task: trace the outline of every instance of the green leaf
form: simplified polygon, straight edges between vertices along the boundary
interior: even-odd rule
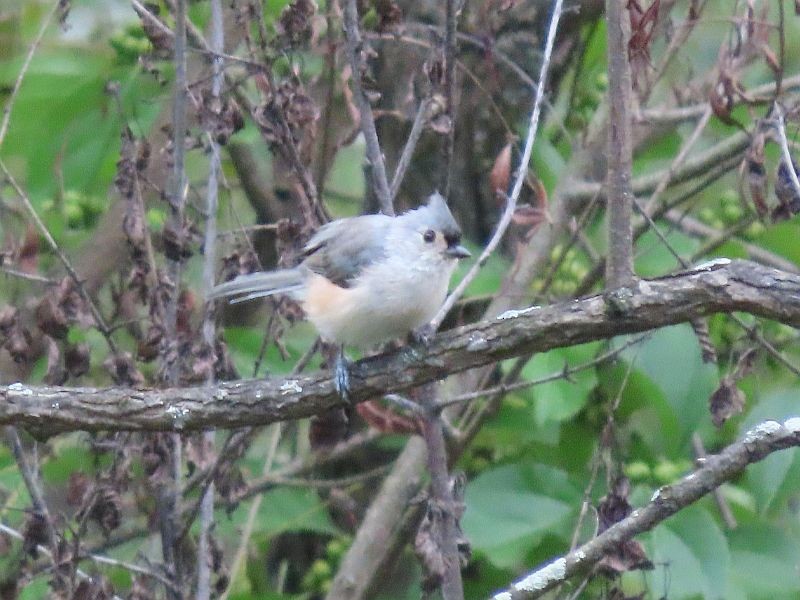
[[[625,360],[632,361],[636,370],[645,375],[660,391],[669,406],[678,426],[678,439],[669,440],[669,446],[674,449],[686,447],[692,434],[697,430],[700,425],[710,426],[707,404],[709,396],[717,386],[718,379],[717,368],[713,365],[703,363],[699,345],[692,329],[687,325],[679,325],[658,330],[640,345],[624,351]]]
[[[572,375],[570,380],[560,379],[536,386],[527,392],[528,397],[535,398],[535,414],[537,425],[542,426],[548,423],[564,421],[571,418],[585,406],[590,393],[598,383],[595,369],[586,369]],[[599,344],[593,343],[565,349],[556,350],[536,355],[523,369],[522,376],[523,380],[536,380],[562,371],[566,365],[574,366],[589,361],[596,354]]]
[[[549,532],[575,510],[581,494],[568,481],[563,471],[542,465],[512,464],[485,472],[468,485],[466,496],[467,510],[462,521],[464,531],[474,548],[484,553],[491,562],[500,567],[510,567],[519,563],[530,549],[537,544],[543,535]]]
[[[784,528],[760,524],[741,526],[729,534],[732,557],[732,565],[729,588],[740,589],[749,600],[786,600],[800,598],[800,579],[797,575],[797,566],[800,562],[800,551],[798,547],[796,533],[792,534]]]
[[[256,533],[269,534],[275,534],[287,531],[301,531],[337,535],[341,533],[331,520],[324,504],[315,491],[309,489],[284,487],[273,490],[264,494],[258,513]]]
[[[726,590],[727,577],[730,566],[730,553],[726,538],[710,514],[704,509],[698,506],[693,506],[683,510],[665,524],[654,531],[651,541],[652,551],[650,558],[657,565],[663,564],[668,573],[669,588],[668,593],[670,600],[678,600],[682,598],[724,599],[728,598]]]

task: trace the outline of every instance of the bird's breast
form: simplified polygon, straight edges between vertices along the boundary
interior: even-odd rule
[[[452,269],[417,266],[413,269],[406,264],[386,263],[369,267],[347,288],[339,287],[320,275],[311,274],[308,281],[304,307],[310,320],[326,340],[364,348],[402,336],[430,321],[444,302]]]

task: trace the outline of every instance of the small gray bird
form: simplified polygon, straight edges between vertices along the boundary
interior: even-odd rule
[[[280,294],[289,294],[301,303],[309,319],[325,341],[363,349],[407,334],[427,324],[435,315],[445,300],[450,280],[458,259],[469,257],[470,253],[461,243],[461,231],[442,196],[435,192],[424,206],[395,217],[378,214],[339,219],[322,226],[304,248],[305,259],[295,268],[240,276],[213,289],[208,299],[234,296],[236,302]],[[335,382],[340,393],[346,397],[349,380],[345,356],[341,353],[336,367]]]

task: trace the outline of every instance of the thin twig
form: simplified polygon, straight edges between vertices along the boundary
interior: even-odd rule
[[[734,157],[740,157],[750,144],[751,140],[750,134],[746,132],[738,132],[686,160],[681,168],[676,170],[670,182],[670,186],[677,185],[706,174],[710,169]],[[587,201],[595,197],[598,193],[604,198],[604,184],[596,182],[572,182],[564,194],[565,198],[576,201],[580,200]],[[636,177],[632,182],[632,189],[634,194],[639,196],[653,192],[665,175],[664,170]]]
[[[255,525],[256,518],[263,500],[263,496],[259,494],[254,500],[249,509],[247,518],[244,529],[241,535],[240,541],[230,568],[230,579],[227,587],[220,596],[220,600],[226,600],[228,597],[245,558],[250,541]],[[272,434],[262,470],[262,475],[266,475],[271,471],[277,451],[278,444],[281,436],[281,423],[274,425]]]
[[[383,156],[377,134],[375,122],[371,106],[362,86],[361,73],[364,66],[362,54],[362,40],[359,27],[357,0],[344,0],[344,25],[347,53],[351,68],[351,79],[357,104],[360,112],[360,125],[366,144],[367,159],[370,164],[370,171],[379,205],[383,213],[390,216],[395,215]]]
[[[681,106],[660,106],[642,110],[636,115],[636,122],[643,124],[674,124],[684,121],[700,118],[705,112],[708,106],[708,101],[696,104]],[[747,93],[748,98],[758,98],[763,102],[769,102],[771,97],[776,94],[776,83],[775,81],[749,89]],[[782,80],[782,92],[794,91],[800,87],[800,74]],[[734,99],[736,105],[745,101],[741,95],[736,95]]]
[[[663,176],[656,187],[646,205],[646,212],[652,212],[661,196],[671,182],[677,170],[686,158],[690,150],[699,139],[710,119],[712,112],[709,104],[698,121],[692,133],[682,146],[678,154],[672,161],[668,169],[663,172]]]
[[[21,271],[8,267],[0,267],[0,272],[6,275],[26,280],[44,284],[51,285],[56,283],[53,279],[36,274]]]
[[[785,128],[785,121],[782,106],[776,101],[773,106],[773,112],[775,116],[774,123],[774,127],[777,133],[779,144],[782,154],[782,160],[785,164],[791,182],[794,189],[795,196],[800,197],[800,181],[795,170],[794,164],[789,148]]]
[[[173,141],[173,164],[171,188],[169,196],[170,215],[167,223],[176,238],[175,242],[179,248],[185,243],[185,204],[188,188],[185,166],[185,139],[187,127],[186,105],[187,100],[186,47],[186,0],[176,0],[173,9],[175,20],[174,49],[175,78],[172,111]],[[181,600],[182,577],[180,551],[176,529],[179,523],[179,497],[182,473],[182,436],[178,433],[171,434],[170,463],[171,481],[164,481],[158,493],[157,506],[161,538],[163,560],[173,586],[167,588],[167,596],[173,600]],[[177,315],[181,288],[182,264],[180,257],[167,260],[171,287],[165,313],[166,347],[162,352],[165,384],[174,386],[178,383],[180,355],[178,350]]]
[[[247,236],[247,233],[251,232],[268,231],[277,231],[278,227],[277,223],[269,223],[265,224],[258,224],[240,227],[240,228],[217,232],[217,238],[223,238],[237,236]]]
[[[337,60],[336,43],[335,16],[336,2],[329,0],[326,3],[325,13],[326,25],[325,75],[326,95],[320,120],[321,138],[317,155],[316,173],[314,179],[317,192],[322,198],[325,184],[325,178],[328,167],[329,150],[333,133],[333,120],[335,97],[336,69]]]
[[[603,353],[593,359],[571,367],[566,366],[558,371],[536,379],[526,380],[510,383],[505,383],[476,391],[463,393],[440,401],[436,406],[442,408],[455,404],[471,401],[479,398],[496,394],[505,395],[510,392],[533,387],[554,381],[567,380],[577,373],[597,366],[614,359],[625,350],[645,340],[650,334],[644,334],[633,338],[620,346]]]
[[[715,488],[712,493],[714,500],[717,505],[720,515],[727,528],[731,530],[736,529],[738,525],[737,521],[731,509],[720,488]],[[699,433],[695,432],[692,435],[692,444],[695,457],[695,462],[696,466],[700,467],[707,456],[705,447]]]
[[[35,465],[29,465],[17,429],[11,426],[6,426],[5,431],[7,440],[31,499],[35,513],[42,518],[50,550],[54,559],[59,555],[58,542],[52,519],[43,495]]]
[[[421,100],[413,122],[411,130],[398,162],[390,187],[390,198],[394,201],[401,185],[405,174],[411,161],[416,146],[423,131],[430,103],[430,99],[426,97]]]
[[[457,46],[457,26],[458,12],[457,7],[462,0],[446,0],[445,21],[444,56],[445,65],[444,81],[445,113],[449,122],[449,127],[444,148],[444,162],[443,173],[444,183],[442,187],[445,198],[449,198],[450,191],[455,140],[455,82]]]
[[[527,136],[511,192],[507,199],[506,207],[492,237],[476,261],[446,300],[444,304],[431,322],[434,329],[438,329],[447,314],[461,297],[499,244],[507,229],[510,224],[521,190],[526,178],[534,141],[536,135],[551,57],[562,8],[562,0],[555,0],[553,12],[548,30],[542,62],[539,74],[539,84],[536,88]]]
[[[61,4],[61,0],[56,0],[48,12],[43,19],[39,30],[30,47],[12,88],[5,106],[3,110],[2,122],[0,122],[0,146],[1,148],[7,133],[14,104],[24,78],[30,66],[32,59],[42,40],[46,31],[59,8]]]
[[[207,187],[203,274],[204,296],[208,297],[215,280],[218,198],[218,176],[221,169],[221,159],[219,145],[209,131],[210,157]],[[200,508],[200,528],[198,544],[196,600],[209,600],[211,596],[211,567],[210,536],[214,521],[214,484],[212,478],[203,493]],[[224,48],[224,27],[221,0],[211,0],[210,45],[215,52],[222,52]],[[206,305],[202,330],[204,346],[211,357],[216,357],[216,337],[214,313],[214,303],[209,301]],[[212,84],[210,101],[212,110],[217,110],[220,105],[220,96],[224,79],[221,60],[215,57],[212,62]],[[213,429],[203,433],[200,440],[202,456],[213,449],[215,434]],[[214,384],[215,359],[213,359],[205,382],[210,386]]]

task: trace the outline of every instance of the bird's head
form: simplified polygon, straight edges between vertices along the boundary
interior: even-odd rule
[[[404,225],[416,235],[411,242],[421,255],[448,261],[455,261],[459,259],[470,257],[471,253],[461,244],[462,233],[447,205],[445,199],[438,193],[434,193],[429,199],[428,203],[399,217],[404,221]]]

